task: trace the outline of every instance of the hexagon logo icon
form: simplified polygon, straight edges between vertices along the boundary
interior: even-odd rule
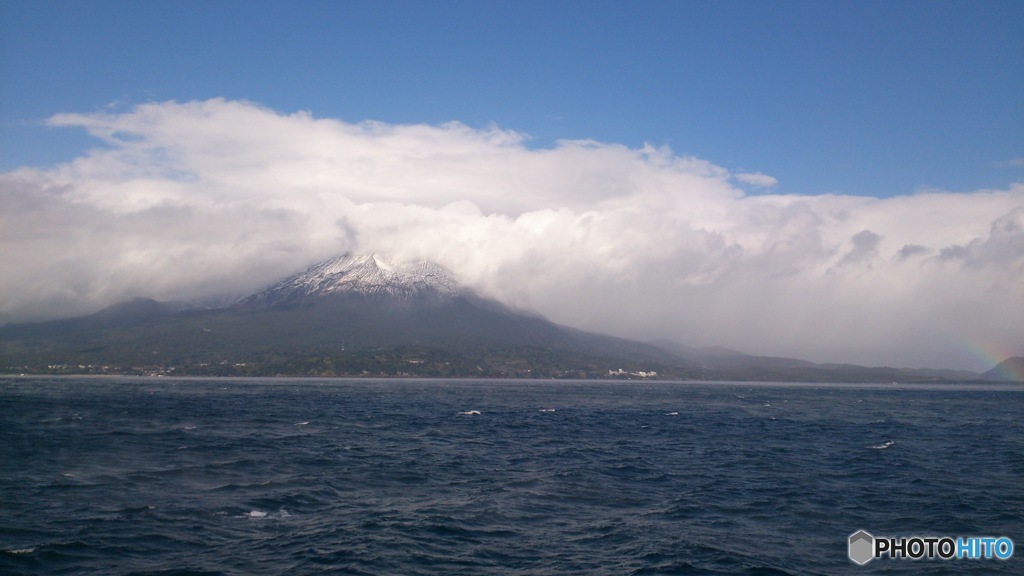
[[[849,536],[848,555],[851,560],[859,565],[863,565],[870,561],[874,557],[873,550],[873,543],[874,539],[872,535],[863,530],[859,530]]]

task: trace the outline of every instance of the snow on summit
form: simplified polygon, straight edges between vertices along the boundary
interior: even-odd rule
[[[451,271],[435,263],[421,260],[405,262],[399,262],[378,254],[346,254],[316,264],[304,271],[288,278],[244,300],[245,304],[273,305],[313,297],[351,293],[367,295],[384,295],[403,298],[424,294],[446,297],[451,297],[461,292],[462,288]]]

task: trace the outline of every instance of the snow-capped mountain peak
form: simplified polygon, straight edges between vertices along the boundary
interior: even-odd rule
[[[428,295],[445,299],[453,297],[461,292],[461,287],[450,270],[435,263],[422,260],[403,262],[393,260],[378,254],[347,254],[315,264],[304,271],[280,282],[263,291],[243,300],[243,304],[256,304],[269,305],[301,300],[306,298],[339,294],[356,294],[395,297],[405,299],[419,295]]]

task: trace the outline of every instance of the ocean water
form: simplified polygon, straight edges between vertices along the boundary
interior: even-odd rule
[[[876,535],[1005,536],[1024,547],[1024,386],[895,386],[629,382],[322,380],[0,379],[0,574],[209,574],[567,574],[1024,574],[1024,548],[1008,560],[875,560],[861,567],[847,559],[847,537],[860,528]]]

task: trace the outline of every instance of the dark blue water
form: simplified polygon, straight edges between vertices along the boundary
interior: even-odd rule
[[[862,528],[876,535],[1005,536],[1024,547],[1024,388],[828,386],[619,382],[255,380],[0,379],[0,574],[729,574],[1024,573],[1024,548],[1008,560],[942,561],[876,560],[861,568],[847,559],[847,536]]]

